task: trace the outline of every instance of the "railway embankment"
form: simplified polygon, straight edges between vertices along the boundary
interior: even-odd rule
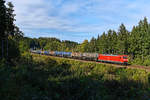
[[[92,62],[77,60],[65,58],[54,57],[42,55],[32,55],[33,59],[34,62],[39,63],[37,64],[41,66],[40,67],[36,67],[41,70],[45,70],[49,75],[49,81],[58,83],[56,84],[55,84],[53,88],[55,88],[53,92],[59,95],[58,97],[68,99],[66,98],[77,99],[83,99],[90,100],[90,98],[96,99],[109,100],[121,100],[119,99],[126,100],[131,99],[142,100],[146,100],[150,98],[150,73],[147,71],[143,69],[130,68],[124,67],[114,67],[113,65],[109,64],[104,64]]]
[[[0,97],[4,100],[61,100],[149,100],[150,96],[150,73],[143,69],[135,69],[124,67],[116,67],[110,64],[110,65],[99,63],[72,59],[55,57],[34,54],[33,56],[28,53],[24,53],[20,59],[12,65],[7,64],[4,60],[0,62]]]
[[[90,63],[94,63],[101,64],[114,67],[120,68],[124,68],[135,69],[139,69],[144,70],[148,72],[150,72],[150,66],[134,65],[128,64],[127,65],[121,64],[108,63],[100,62],[93,61],[78,59],[69,58],[54,56],[46,55],[40,55],[42,56],[47,56],[55,58],[65,59],[78,61]],[[32,55],[39,55],[41,54],[33,54],[32,52]]]

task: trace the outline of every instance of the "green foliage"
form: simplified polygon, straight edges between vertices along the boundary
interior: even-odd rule
[[[148,57],[145,57],[143,65],[148,66],[150,65],[150,56],[146,56]]]
[[[40,49],[58,51],[62,51],[95,52],[101,53],[122,54],[128,54],[132,56],[131,63],[136,64],[148,66],[150,65],[149,57],[150,47],[150,24],[148,24],[147,19],[141,20],[137,26],[133,27],[132,31],[128,32],[122,23],[118,31],[110,30],[106,33],[105,32],[97,38],[92,38],[90,41],[86,40],[80,44],[70,41],[61,41],[55,38],[44,38],[34,39],[23,37],[23,33],[19,29],[14,23],[15,19],[14,18],[15,16],[13,8],[14,8],[13,4],[9,2],[6,8],[4,0],[0,0],[0,45],[1,55],[0,64],[0,98],[7,100],[44,100],[95,100],[93,99],[102,100],[118,100],[139,99],[146,100],[150,98],[150,73],[143,70],[118,68],[113,67],[100,64],[92,63],[86,63],[72,60],[56,58],[42,57],[39,55],[32,55],[27,51],[31,48],[36,49]],[[18,60],[14,60],[19,57],[21,58]]]
[[[84,40],[84,41],[81,45],[80,51],[83,52],[88,52],[89,51],[89,47],[88,44],[89,46],[88,40]]]
[[[17,58],[18,57],[20,57],[20,53],[17,41],[16,41],[13,39],[9,39],[8,42],[8,56],[5,57],[9,60],[13,60]],[[6,48],[5,51],[7,51]]]
[[[6,23],[6,9],[7,9],[5,5],[5,1],[4,0],[0,0],[0,39],[4,38],[5,37],[5,33],[7,24]]]
[[[56,100],[82,100],[80,99],[87,100],[99,99],[104,100],[121,100],[138,99],[147,100],[150,96],[149,92],[150,84],[149,85],[150,79],[150,73],[143,70],[136,69],[132,69],[116,68],[112,66],[108,66],[100,64],[93,63],[89,63],[66,59],[49,57],[45,56],[35,55],[31,55],[26,52],[22,54],[21,60],[17,62],[15,66],[8,64],[6,60],[3,59],[0,63],[0,91],[0,98],[7,100],[13,99],[14,100]]]
[[[92,37],[92,38],[90,41],[86,40],[79,44],[75,42],[71,41],[60,41],[59,39],[55,38],[41,38],[35,39],[27,38],[29,39],[24,38],[23,41],[24,43],[21,42],[20,45],[21,52],[23,51],[27,51],[29,48],[56,51],[76,52],[94,52],[106,54],[113,54],[128,55],[132,57],[132,59],[130,59],[130,63],[135,64],[137,64],[149,66],[150,64],[147,56],[149,56],[150,48],[150,25],[145,17],[143,21],[142,19],[136,27],[135,25],[130,33],[126,28],[124,24],[121,24],[118,30],[118,31],[111,30],[111,29],[96,38]]]
[[[41,37],[37,39],[35,37],[34,39],[25,37],[20,41],[20,48],[21,52],[28,51],[30,48],[35,49],[47,50],[56,51],[64,51],[69,52],[76,51],[75,48],[77,47],[78,43],[71,41],[65,41],[67,40],[63,41],[58,40],[60,39],[54,38],[41,38]]]
[[[28,52],[31,47],[33,41],[32,40],[32,39],[24,37],[24,38],[19,41],[19,49],[21,53],[26,52]]]
[[[96,45],[96,40],[93,36],[89,44],[89,51],[87,52],[96,52],[98,48]]]
[[[1,51],[0,55],[0,59],[8,59],[6,60],[10,61],[18,57],[19,57],[20,53],[19,54],[18,41],[19,39],[23,34],[19,29],[14,23],[15,19],[14,8],[13,4],[10,2],[7,3],[7,7],[5,4],[5,2],[6,1],[2,0],[0,2],[0,53]]]
[[[150,66],[150,59],[149,61],[150,57],[150,56],[146,56],[142,58],[143,57],[139,56],[137,57],[133,60],[132,60],[131,64],[137,65]]]
[[[149,83],[149,73],[143,70],[133,69],[116,68],[111,66],[101,65],[103,64],[89,63],[85,63],[77,61],[65,59],[48,57],[44,56],[34,55],[33,58],[35,62],[39,62],[43,64],[37,64],[42,66],[41,71],[42,69],[44,70],[48,73],[49,77],[48,76],[48,81],[52,83],[55,82],[55,84],[51,85],[51,90],[52,88],[56,91],[53,91],[53,96],[50,96],[54,99],[66,99],[70,98],[74,100],[75,99],[86,99],[91,100],[91,98],[95,99],[99,99],[106,100],[104,99],[118,100],[123,99],[121,100],[136,99],[141,99],[145,100],[150,97],[148,89],[150,84]]]
[[[53,41],[49,42],[45,45],[44,50],[45,50],[58,51],[56,50],[60,51],[62,46],[61,47],[61,43],[56,41]],[[64,46],[63,45],[63,47],[64,47]]]

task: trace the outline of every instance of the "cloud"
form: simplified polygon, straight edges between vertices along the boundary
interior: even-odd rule
[[[34,35],[39,36],[55,36],[59,37],[61,35],[56,35],[57,33],[61,33],[62,38],[66,39],[70,39],[76,37],[75,41],[79,41],[82,40],[86,38],[90,39],[93,36],[97,36],[98,33],[103,33],[101,32],[106,31],[111,28],[117,30],[117,29],[121,23],[125,23],[127,27],[127,29],[131,30],[132,26],[137,24],[139,20],[144,18],[142,17],[146,16],[149,17],[150,15],[148,12],[150,9],[150,2],[147,0],[114,0],[107,0],[109,1],[103,0],[6,0],[8,1],[12,1],[15,7],[16,19],[17,19],[16,23],[27,36],[34,37]],[[49,33],[45,33],[44,29],[45,30],[50,30],[47,32],[52,32],[53,34]],[[31,33],[33,35],[28,35]],[[67,34],[70,33],[69,35]]]

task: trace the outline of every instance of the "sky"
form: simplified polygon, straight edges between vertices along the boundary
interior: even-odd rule
[[[16,24],[24,34],[26,36],[34,38],[43,37],[54,37],[58,38],[62,40],[68,40],[75,41],[80,43],[84,41],[86,39],[90,40],[92,37],[96,37],[101,34],[105,31],[106,32],[110,29],[116,30],[117,31],[121,23],[125,25],[128,30],[132,29],[133,25],[137,25],[139,21],[146,17],[149,19],[150,15],[149,10],[150,12],[150,1],[148,0],[8,0],[6,1],[11,1],[14,5],[15,12],[16,16]]]

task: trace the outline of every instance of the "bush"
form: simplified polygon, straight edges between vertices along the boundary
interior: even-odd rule
[[[131,64],[136,65],[150,66],[150,56],[149,55],[144,57],[143,58],[139,56],[138,55],[135,59],[134,57],[134,60],[131,61]]]
[[[64,58],[57,58],[45,56],[37,55],[32,55],[32,58],[28,53],[24,53],[22,59],[20,59],[25,61],[23,62],[20,61],[15,67],[6,66],[6,64],[0,64],[0,84],[0,97],[6,100],[25,100],[29,99],[34,100],[87,100],[120,100],[139,99],[146,100],[150,98],[149,90],[150,88],[149,84],[150,78],[150,73],[143,70],[135,69],[116,68],[112,66],[108,66],[101,64],[82,62],[68,59]],[[28,59],[28,62],[25,60]]]
[[[143,65],[148,66],[150,66],[150,56],[148,56],[144,58],[144,62]]]

